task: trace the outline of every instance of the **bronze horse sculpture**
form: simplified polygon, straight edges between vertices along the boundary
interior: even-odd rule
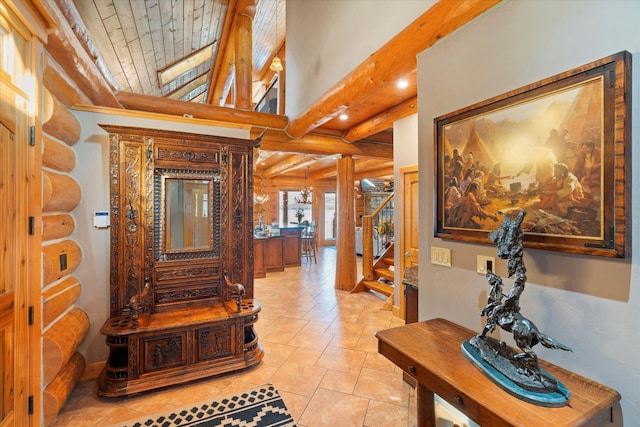
[[[483,361],[526,390],[553,392],[558,391],[558,384],[555,379],[540,369],[537,355],[532,349],[535,345],[540,344],[548,348],[572,351],[569,347],[561,343],[539,330],[534,323],[521,314],[519,301],[526,283],[526,269],[523,259],[523,232],[520,227],[525,215],[525,211],[520,211],[513,220],[505,214],[503,222],[499,229],[490,233],[489,237],[498,249],[498,257],[507,260],[508,277],[514,277],[514,283],[507,296],[503,292],[503,280],[489,269],[485,275],[491,288],[488,295],[487,304],[480,314],[487,317],[486,324],[482,332],[468,342],[477,351]],[[494,331],[498,327],[512,334],[517,347],[523,352],[518,352],[508,348],[505,343],[487,336],[487,334]]]

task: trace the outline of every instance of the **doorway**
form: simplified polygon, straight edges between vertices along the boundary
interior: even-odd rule
[[[402,167],[400,171],[402,182],[403,205],[402,210],[403,214],[403,226],[401,238],[400,275],[402,275],[406,267],[418,265],[419,245],[419,220],[418,191],[418,166]],[[400,296],[400,317],[406,320],[407,301],[404,293],[401,289]],[[414,313],[416,317],[418,313]]]

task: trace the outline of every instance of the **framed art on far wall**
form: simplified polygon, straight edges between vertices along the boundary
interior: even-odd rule
[[[630,229],[631,187],[631,55],[627,52],[621,52],[442,116],[435,119],[436,175],[436,221],[434,233],[436,237],[466,241],[490,243],[488,232],[497,229],[504,213],[513,210],[526,210],[526,215],[521,228],[525,231],[525,246],[536,248],[611,257],[625,257],[630,247],[625,230]]]

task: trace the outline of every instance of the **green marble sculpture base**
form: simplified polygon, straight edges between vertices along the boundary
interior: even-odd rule
[[[490,379],[504,390],[516,397],[530,403],[546,407],[562,407],[569,403],[570,393],[566,387],[543,368],[533,369],[527,366],[528,361],[524,359],[514,359],[515,354],[519,354],[502,342],[489,337],[476,336],[462,343],[462,353]]]

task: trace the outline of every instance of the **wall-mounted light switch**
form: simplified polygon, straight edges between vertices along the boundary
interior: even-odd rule
[[[431,247],[431,263],[437,265],[446,266],[451,267],[451,249],[446,248]]]
[[[487,270],[492,270],[490,271],[495,272],[495,257],[493,257],[478,255],[477,258],[477,273],[482,274],[486,274]]]

